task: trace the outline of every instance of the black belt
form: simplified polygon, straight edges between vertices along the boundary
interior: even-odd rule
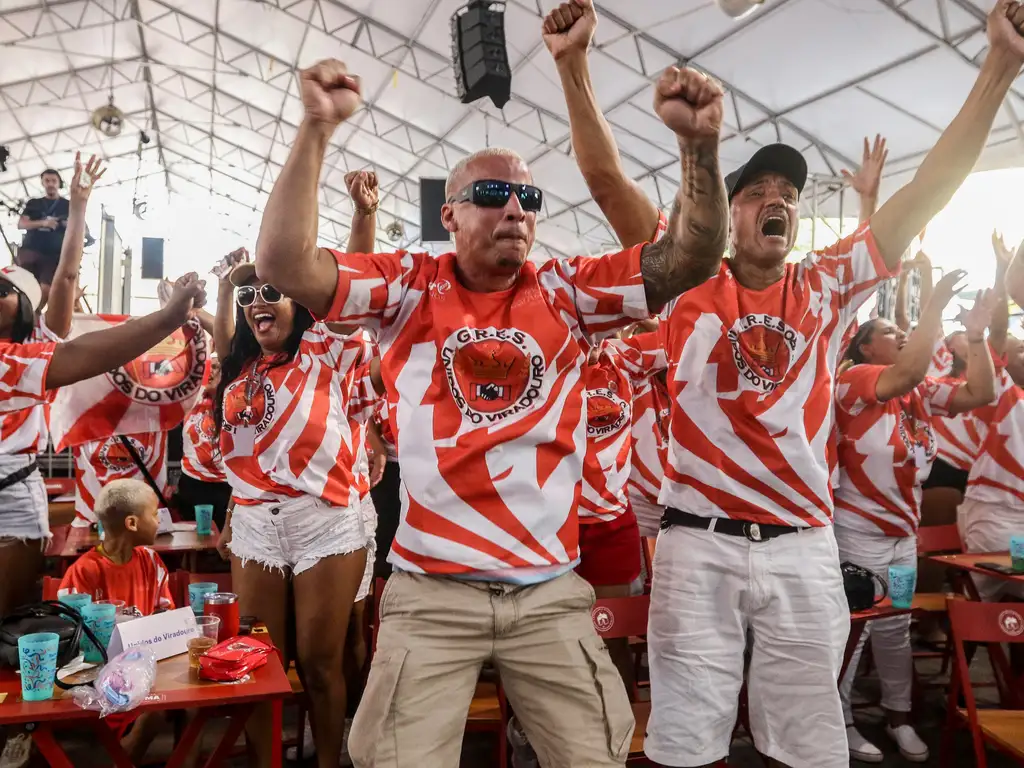
[[[0,477],[0,492],[16,484],[21,482],[38,470],[38,462],[34,459],[30,464],[1,479]]]
[[[732,536],[742,536],[751,541],[757,542],[766,541],[787,534],[801,532],[802,528],[781,525],[753,523],[729,518],[710,518],[702,517],[671,507],[667,507],[663,515],[660,527],[666,529],[676,525],[689,528],[707,530]]]

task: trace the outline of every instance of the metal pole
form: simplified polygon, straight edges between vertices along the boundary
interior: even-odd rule
[[[812,177],[812,220],[811,251],[816,251],[816,236],[818,212],[818,182],[817,177]]]

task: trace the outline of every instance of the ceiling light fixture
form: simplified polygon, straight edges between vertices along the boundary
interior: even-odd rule
[[[737,20],[744,18],[765,4],[765,0],[715,0],[719,8],[727,15]]]

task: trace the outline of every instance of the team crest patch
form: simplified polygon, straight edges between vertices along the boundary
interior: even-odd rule
[[[753,387],[767,394],[773,392],[785,378],[796,352],[798,336],[796,331],[787,326],[780,318],[765,314],[748,314],[740,317],[727,334],[732,347],[734,361],[741,376]]]
[[[602,438],[612,434],[618,432],[629,419],[629,405],[612,390],[604,388],[596,388],[587,391],[587,438]]]
[[[597,606],[592,611],[592,621],[596,630],[600,632],[607,632],[614,626],[615,620],[613,612],[605,606]]]
[[[1015,637],[1024,634],[1024,618],[1015,610],[1009,609],[1001,612],[998,619],[1000,627],[1008,636]]]
[[[525,332],[514,329],[483,328],[479,329],[462,328],[451,334],[442,347],[441,356],[450,389],[460,410],[473,424],[496,423],[527,410],[544,397],[545,360],[537,342]]]
[[[119,437],[115,436],[107,439],[101,446],[97,455],[99,462],[107,472],[115,474],[123,474],[135,469],[135,463],[131,454]],[[139,441],[132,437],[126,438],[140,457],[144,457],[146,452],[145,448]]]
[[[150,350],[121,367],[106,374],[114,387],[135,402],[158,404],[178,403],[187,399],[196,393],[202,385],[208,352],[205,334],[187,325],[178,329]]]
[[[229,384],[224,393],[223,424],[224,431],[232,434],[240,427],[251,426],[255,428],[256,437],[260,435],[272,424],[276,411],[275,392],[272,384],[268,381],[263,381],[263,386],[253,394],[251,419],[247,422],[242,416],[246,408],[245,389],[247,380],[244,378]]]

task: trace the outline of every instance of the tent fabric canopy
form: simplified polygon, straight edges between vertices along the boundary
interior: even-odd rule
[[[512,98],[501,111],[488,102],[459,103],[450,61],[450,17],[464,0],[0,0],[0,142],[11,151],[7,172],[0,174],[0,201],[11,204],[39,194],[38,173],[45,167],[70,169],[76,149],[105,156],[112,165],[102,183],[138,187],[140,196],[181,195],[204,200],[227,219],[255,221],[283,164],[302,115],[295,71],[325,57],[338,57],[362,78],[365,106],[336,133],[322,175],[320,236],[325,244],[345,244],[353,210],[342,180],[348,170],[374,169],[381,180],[380,249],[419,245],[419,177],[444,177],[460,157],[485,146],[508,146],[526,157],[545,196],[545,209],[537,226],[537,257],[605,252],[616,240],[590,196],[571,156],[568,120],[556,70],[540,36],[541,15],[556,4],[551,0],[509,0],[504,11],[508,54],[513,73]],[[804,152],[813,178],[804,197],[805,212],[840,214],[839,170],[857,165],[863,136],[879,132],[889,138],[890,158],[882,195],[904,183],[964,101],[986,52],[985,18],[993,0],[770,0],[757,12],[737,23],[707,0],[598,0],[600,20],[591,66],[600,105],[614,129],[626,170],[658,205],[668,209],[678,185],[678,158],[673,136],[651,112],[652,82],[665,66],[684,61],[720,79],[728,90],[721,164],[730,171],[761,145],[783,140]],[[1019,164],[1024,83],[1018,81],[999,115],[982,163],[987,168]],[[91,112],[112,100],[127,118],[121,135],[108,139],[90,125]],[[396,220],[405,234],[392,242],[382,230]],[[847,193],[842,214],[856,216],[855,200]],[[140,145],[140,130],[152,140]]]

